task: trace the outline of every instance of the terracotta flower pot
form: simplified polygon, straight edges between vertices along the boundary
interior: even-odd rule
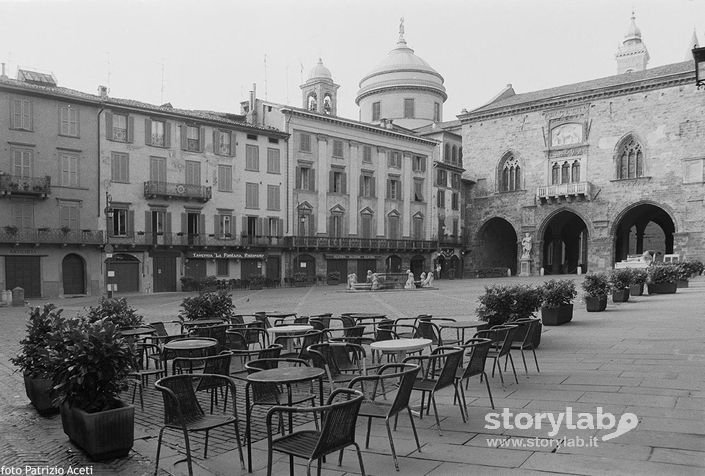
[[[541,307],[541,314],[543,325],[553,326],[564,324],[572,320],[573,314],[573,305],[569,304],[555,308]]]
[[[607,305],[607,294],[596,297],[588,296],[583,297],[586,304],[586,308],[588,312],[601,312],[605,310]]]
[[[102,412],[88,413],[81,409],[75,407],[71,407],[66,403],[62,404],[60,408],[62,424],[65,433],[73,443],[80,447],[92,460],[97,461],[123,457],[128,454],[133,445],[134,439],[134,406],[120,402],[120,407]]]
[[[614,303],[628,302],[630,294],[630,289],[615,289],[612,293],[612,299]]]
[[[644,283],[639,283],[641,284],[635,284],[630,286],[629,290],[631,296],[641,296],[643,295],[644,287]]]
[[[671,294],[676,293],[677,285],[676,281],[671,283],[652,283],[648,284],[648,294]]]

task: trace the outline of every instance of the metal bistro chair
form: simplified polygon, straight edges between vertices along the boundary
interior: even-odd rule
[[[176,357],[172,363],[172,374],[176,374],[175,370],[178,368],[187,373],[194,374],[193,370],[202,370],[202,374],[221,375],[226,376],[230,376],[230,368],[232,353],[225,351],[218,355],[201,358]],[[228,389],[227,382],[217,379],[212,379],[208,377],[203,377],[198,380],[196,391],[210,391],[210,411],[213,412],[214,405],[218,406],[218,390],[225,390],[223,411],[225,412],[227,405]]]
[[[200,337],[216,339],[219,342],[216,348],[216,352],[219,352],[225,348],[226,348],[226,332],[229,326],[228,324],[224,324],[220,325],[217,325],[201,327],[196,327],[191,330],[190,336],[195,337]]]
[[[488,338],[493,342],[487,357],[493,359],[492,375],[494,378],[495,368],[499,368],[499,373],[502,386],[504,389],[504,382],[500,359],[503,357],[508,358],[511,363],[516,383],[518,384],[518,380],[513,360],[510,353],[512,340],[516,326],[510,325],[504,325],[500,326],[493,326],[492,329],[479,331],[475,334],[474,338]]]
[[[435,397],[435,393],[445,388],[453,386],[456,399],[460,398],[455,376],[462,359],[462,349],[458,347],[438,347],[429,355],[414,356],[404,359],[404,363],[418,364],[421,368],[421,375],[415,380],[413,389],[422,392],[420,417],[423,417],[425,394],[429,393],[427,415],[430,410],[431,402],[433,405],[435,418],[439,433],[442,434]],[[463,423],[466,419],[463,406],[459,405]]]
[[[230,424],[234,426],[238,451],[242,470],[245,466],[238,426],[236,399],[236,387],[234,382],[231,378],[220,375],[200,375],[182,374],[162,378],[155,383],[155,387],[162,392],[164,404],[164,424],[159,432],[155,471],[155,476],[158,472],[161,446],[163,434],[166,429],[171,429],[183,432],[185,441],[187,466],[189,475],[193,474],[191,453],[189,437],[189,432],[205,431],[204,459],[207,457],[209,430]],[[194,381],[205,377],[221,380],[229,387],[232,399],[232,414],[208,415],[204,413],[197,399],[194,386]]]
[[[139,390],[140,404],[142,410],[144,410],[143,397],[143,388],[148,385],[150,376],[155,376],[156,379],[166,376],[167,372],[166,368],[157,367],[154,369],[149,369],[147,365],[148,360],[146,357],[153,354],[148,349],[152,349],[159,355],[159,349],[157,345],[153,344],[139,342],[134,344],[133,363],[133,369],[128,376],[134,384],[132,399],[132,403],[134,403],[137,391]]]
[[[342,372],[338,364],[336,357],[334,353],[333,346],[339,346],[342,350],[349,345],[354,344],[338,343],[323,343],[312,345],[308,348],[308,352],[311,357],[313,365],[324,370],[328,379],[331,389],[335,388],[336,384],[346,384],[354,379],[357,376],[351,373]],[[358,375],[362,375],[362,370],[360,367]]]
[[[366,476],[361,451],[355,440],[356,423],[359,411],[364,397],[360,392],[349,389],[336,389],[329,397],[325,406],[305,408],[299,407],[277,406],[270,409],[266,419],[268,442],[268,466],[267,475],[272,476],[273,452],[277,451],[288,455],[307,459],[307,476],[311,475],[311,464],[316,459],[318,463],[318,474],[321,475],[321,466],[323,457],[340,450],[339,465],[342,464],[343,448],[353,445],[356,449],[362,475]],[[272,419],[275,414],[279,414],[280,422],[284,414],[312,414],[321,416],[322,422],[320,430],[299,430],[274,439],[272,428]]]
[[[520,326],[517,330],[511,345],[511,350],[520,350],[525,371],[528,377],[528,369],[524,353],[525,350],[530,350],[532,351],[536,367],[538,374],[540,372],[534,344],[537,334],[540,334],[541,330],[541,318],[529,318],[527,319],[520,319],[510,322],[510,324]],[[505,358],[505,371],[506,369],[507,362]]]
[[[365,448],[369,448],[371,424],[373,418],[384,418],[396,471],[400,471],[390,425],[390,418],[394,417],[394,429],[395,431],[399,412],[406,410],[409,416],[418,451],[421,451],[413,416],[409,406],[409,402],[414,383],[421,367],[410,364],[388,364],[381,367],[377,375],[372,375],[357,377],[349,383],[349,388],[356,388],[366,395],[359,412],[359,416],[368,418]],[[385,389],[397,389],[393,401],[387,401]],[[380,395],[384,400],[377,399]]]
[[[460,387],[463,405],[467,415],[467,406],[462,381],[466,380],[466,388],[469,383],[470,377],[479,375],[485,383],[492,408],[495,408],[485,368],[487,356],[492,344],[490,339],[473,338],[466,341],[461,347],[468,352],[469,360],[467,364],[464,368],[458,367],[456,374],[456,379]]]

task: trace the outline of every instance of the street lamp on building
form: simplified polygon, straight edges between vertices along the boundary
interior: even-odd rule
[[[109,239],[110,235],[110,227],[112,224],[114,213],[112,206],[112,197],[107,191],[105,195],[106,203],[104,211],[106,219],[106,244],[104,248],[106,255],[106,269],[107,267],[108,260],[112,258],[113,247],[110,243]],[[112,299],[113,293],[113,288],[112,279],[114,276],[114,270],[107,269],[107,279],[106,283],[107,291],[107,297]]]
[[[696,85],[698,89],[705,87],[705,47],[696,47],[692,49],[692,52],[695,64],[696,81]]]

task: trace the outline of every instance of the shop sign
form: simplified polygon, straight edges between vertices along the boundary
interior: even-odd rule
[[[253,253],[231,252],[186,252],[186,258],[191,259],[264,259],[265,255],[262,253]]]
[[[358,260],[356,259],[365,260],[371,260],[380,258],[380,256],[372,255],[362,255],[330,254],[324,254],[325,259],[344,260]]]

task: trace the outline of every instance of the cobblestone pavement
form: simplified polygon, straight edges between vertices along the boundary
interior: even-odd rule
[[[473,381],[468,391],[469,423],[462,423],[457,406],[453,405],[452,392],[444,391],[438,397],[443,436],[439,436],[432,416],[417,421],[422,448],[418,453],[404,417],[394,435],[403,475],[488,474],[705,474],[705,326],[703,304],[705,278],[699,278],[676,294],[634,297],[627,303],[610,305],[605,313],[586,313],[582,303],[576,300],[574,321],[561,327],[545,327],[538,355],[541,373],[529,364],[529,374],[525,376],[520,358],[516,358],[519,385],[505,374],[506,386],[490,378],[497,412],[558,413],[569,407],[575,412],[597,413],[597,406],[617,417],[629,411],[638,417],[638,427],[610,441],[600,441],[605,430],[564,428],[556,437],[569,437],[561,447],[549,438],[547,428],[487,428],[485,418],[491,410],[483,384]],[[40,418],[27,402],[21,377],[7,361],[17,350],[27,320],[26,308],[0,308],[0,453],[0,475],[19,467],[23,474],[37,474],[40,468],[86,468],[94,474],[152,474],[162,411],[161,396],[151,388],[144,389],[145,411],[136,405],[135,445],[128,458],[93,464],[63,434],[59,417]],[[239,312],[292,310],[301,314],[328,312],[385,312],[390,318],[415,316],[422,313],[473,320],[478,297],[492,280],[437,281],[440,289],[409,292],[347,293],[339,286],[233,292],[233,297]],[[240,474],[233,429],[211,432],[208,458],[203,460],[203,439],[193,438],[194,474]],[[129,301],[150,321],[175,319],[183,292],[145,296],[128,296]],[[369,449],[363,451],[367,474],[391,474],[394,470],[384,426],[374,423]],[[183,438],[167,433],[160,474],[187,474],[185,463],[174,463],[183,457]],[[260,413],[252,415],[259,422],[255,428],[254,474],[266,474],[266,447]],[[354,454],[347,450],[341,467],[333,456],[324,466],[324,475],[360,474]],[[69,314],[95,303],[96,298],[54,299]],[[500,283],[536,283],[543,278],[505,278]],[[272,474],[288,474],[286,460],[279,458]],[[578,447],[578,440],[588,441],[597,436],[598,447]],[[244,433],[242,397],[238,408]],[[297,463],[296,474],[305,474],[305,468]],[[362,424],[357,441],[364,442]],[[23,472],[29,466],[36,472]]]

